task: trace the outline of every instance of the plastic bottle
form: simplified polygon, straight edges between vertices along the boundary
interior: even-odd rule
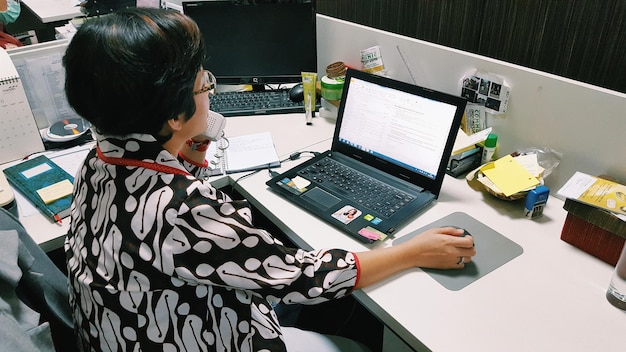
[[[610,282],[609,287],[606,293],[606,297],[611,304],[620,309],[626,310],[626,245],[625,245],[616,266]]]
[[[493,133],[490,133],[484,143],[484,144],[481,163],[484,164],[489,162],[493,160],[497,142],[497,135]]]

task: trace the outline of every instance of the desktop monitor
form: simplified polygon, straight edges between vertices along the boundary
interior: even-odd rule
[[[23,84],[27,98],[38,129],[44,129],[61,120],[77,118],[78,116],[69,104],[65,95],[64,85],[65,81],[65,70],[62,64],[62,58],[70,40],[64,39],[63,40],[51,41],[21,47],[8,51]]]
[[[301,82],[301,71],[317,72],[315,12],[315,0],[267,0],[263,1],[243,0],[219,1],[186,1],[182,3],[184,13],[196,21],[202,33],[206,43],[207,58],[204,67],[215,75],[219,84],[252,84],[255,90],[263,90],[266,84],[276,84]]]
[[[147,1],[145,0],[86,0],[84,1],[80,1],[77,3],[81,4],[81,11],[88,17],[104,15],[112,12],[116,10],[130,7],[143,6],[146,4],[140,4],[141,1]],[[147,7],[155,7],[154,5],[152,6],[145,6]]]

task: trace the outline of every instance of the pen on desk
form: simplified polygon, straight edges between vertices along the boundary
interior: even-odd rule
[[[313,112],[312,105],[313,105],[311,101],[312,99],[311,94],[310,92],[306,93],[308,94],[307,105],[305,109],[305,118],[307,126],[312,124],[312,116]]]

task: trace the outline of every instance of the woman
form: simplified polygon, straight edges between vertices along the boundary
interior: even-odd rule
[[[5,32],[5,26],[12,23],[16,21],[20,14],[21,10],[21,6],[18,0],[0,0],[0,48],[7,49],[15,48],[23,45],[18,39]]]
[[[19,0],[0,0],[0,25],[2,24],[6,25],[15,22],[19,16],[21,12],[21,8]]]
[[[78,30],[68,47],[63,61],[66,72],[66,92],[70,105],[94,126],[98,146],[88,156],[76,178],[70,228],[65,245],[70,281],[70,293],[80,345],[85,350],[202,350],[283,351],[293,331],[280,326],[272,307],[276,303],[299,303],[312,304],[346,296],[354,290],[376,282],[404,269],[417,266],[460,269],[475,254],[472,237],[460,237],[463,231],[452,228],[433,229],[400,246],[358,253],[335,249],[321,249],[308,252],[284,246],[266,231],[254,227],[246,202],[233,200],[201,179],[206,167],[205,152],[209,142],[198,136],[205,130],[210,101],[207,96],[215,90],[214,76],[203,69],[204,43],[195,22],[176,11],[136,8],[89,20]]]

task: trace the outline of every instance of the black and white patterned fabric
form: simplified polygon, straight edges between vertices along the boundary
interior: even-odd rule
[[[102,161],[93,150],[76,176],[70,228],[65,244],[70,280],[70,302],[73,307],[79,342],[84,350],[105,351],[285,351],[280,327],[271,305],[276,302],[313,304],[350,294],[358,279],[358,260],[353,253],[336,249],[306,251],[285,247],[267,231],[253,227],[250,210],[245,201],[237,201],[196,177],[158,171],[148,167],[120,166]],[[114,138],[96,135],[103,156],[142,161],[188,171],[196,175],[203,174],[202,168],[183,162],[163,149],[151,135],[135,135]]]

